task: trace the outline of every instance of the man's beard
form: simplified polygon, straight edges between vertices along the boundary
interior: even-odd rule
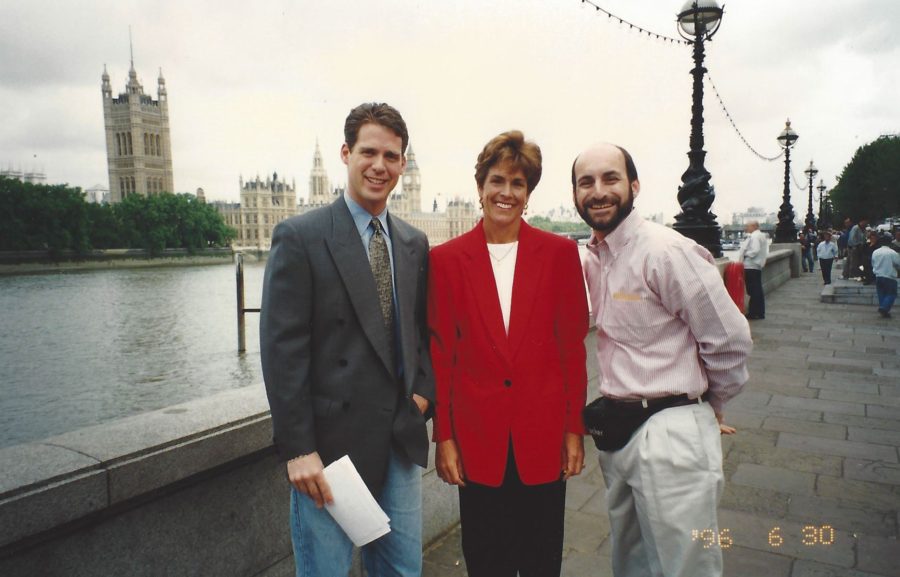
[[[581,205],[576,205],[576,209],[586,224],[595,230],[602,232],[608,232],[615,229],[632,211],[634,206],[634,195],[631,191],[627,200],[622,205],[615,205],[616,209],[612,216],[608,220],[600,221],[591,218],[588,207]],[[595,201],[589,201],[588,204],[591,204]]]

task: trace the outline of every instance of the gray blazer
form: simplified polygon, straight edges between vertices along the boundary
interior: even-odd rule
[[[382,486],[392,445],[422,467],[426,466],[428,450],[426,420],[411,397],[415,392],[434,404],[434,382],[428,342],[426,305],[428,242],[424,234],[398,218],[388,215],[393,254],[399,334],[403,362],[402,377],[391,358],[374,280],[362,241],[342,196],[331,205],[286,220],[275,227],[264,279],[260,323],[261,361],[278,453],[283,460],[317,451],[326,465],[348,453],[369,488],[377,495]]]

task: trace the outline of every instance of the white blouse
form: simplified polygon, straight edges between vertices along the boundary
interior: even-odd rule
[[[512,243],[498,244],[487,243],[489,252],[500,304],[505,329],[508,335],[513,284],[517,254],[518,240]]]

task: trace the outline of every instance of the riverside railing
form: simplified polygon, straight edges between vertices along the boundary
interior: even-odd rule
[[[236,269],[237,314],[238,342],[238,354],[246,352],[245,319],[245,313],[260,313],[260,308],[245,308],[244,288],[243,253],[236,253],[235,257]]]

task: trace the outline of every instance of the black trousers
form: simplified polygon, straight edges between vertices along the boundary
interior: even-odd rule
[[[832,266],[835,259],[824,259],[820,258],[819,261],[824,284],[827,285],[831,284],[831,276]]]
[[[494,488],[467,481],[467,486],[459,488],[462,546],[469,577],[550,577],[559,577],[561,569],[564,528],[565,497],[566,485],[562,480],[540,485],[528,486],[520,481],[511,445],[504,480],[500,487]]]
[[[744,272],[746,290],[749,296],[748,314],[748,318],[754,318],[761,319],[765,317],[765,306],[761,275],[763,271],[754,269],[745,269]]]

